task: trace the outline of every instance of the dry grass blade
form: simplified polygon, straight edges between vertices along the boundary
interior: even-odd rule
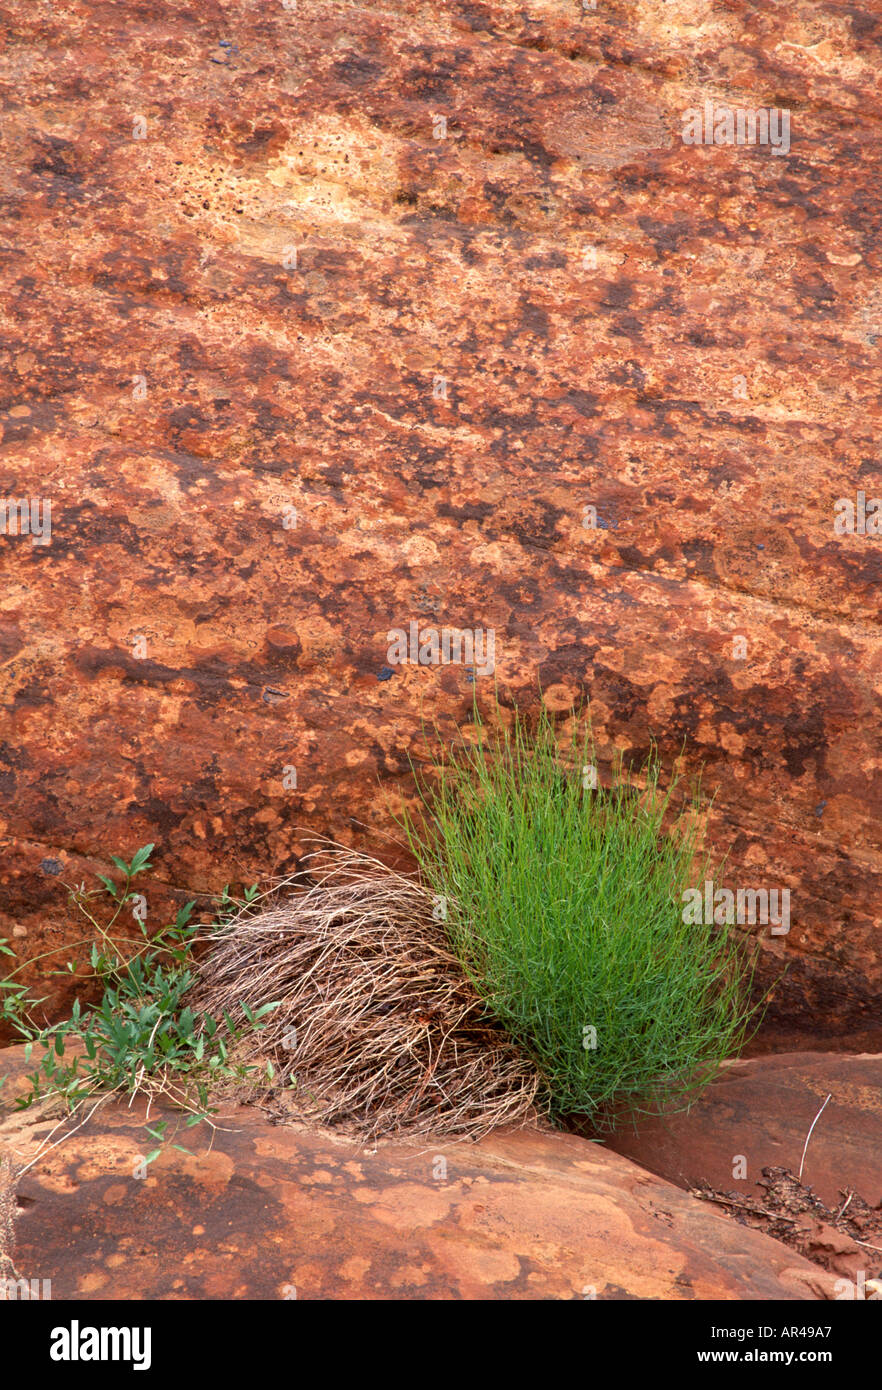
[[[271,1061],[276,1071],[274,1091],[293,1083],[297,1118],[339,1127],[368,1139],[397,1134],[457,1134],[478,1137],[501,1125],[535,1119],[544,1087],[536,1069],[489,1019],[449,947],[443,924],[433,918],[433,900],[415,879],[398,874],[375,859],[333,845],[309,856],[311,885],[254,912],[245,911],[213,937],[214,947],[201,969],[193,1004],[218,1018],[226,1011],[237,1022],[242,1019],[242,1001],[253,1010],[275,1000],[281,1005],[266,1016],[264,1029],[246,1040],[257,1051],[248,1061]]]

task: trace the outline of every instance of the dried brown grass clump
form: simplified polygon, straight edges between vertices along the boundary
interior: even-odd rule
[[[336,846],[309,856],[311,885],[249,913],[247,909],[213,937],[216,944],[201,969],[195,1005],[218,1018],[226,1010],[237,1023],[242,1019],[240,1000],[253,1010],[276,1000],[281,1005],[264,1017],[264,1030],[249,1035],[246,1045],[255,1049],[249,1061],[271,1061],[275,1069],[274,1090],[294,1082],[295,1117],[340,1128],[364,1138],[423,1133],[480,1136],[501,1125],[536,1119],[543,1081],[535,1068],[491,1021],[449,947],[443,923],[433,918],[433,898],[413,879],[395,872],[377,860]]]

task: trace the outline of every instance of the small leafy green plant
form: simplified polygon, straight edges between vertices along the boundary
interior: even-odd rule
[[[476,742],[460,741],[442,761],[432,756],[432,778],[418,778],[425,810],[419,823],[406,815],[403,822],[425,884],[440,903],[452,946],[490,1013],[536,1062],[547,1083],[550,1111],[558,1117],[580,1115],[596,1133],[611,1129],[626,1116],[684,1106],[712,1076],[723,1059],[740,1051],[754,1012],[747,1000],[752,967],[741,944],[716,926],[684,924],[681,894],[692,884],[699,823],[695,796],[672,826],[672,786],[662,793],[658,760],[651,757],[637,785],[625,779],[620,761],[610,790],[597,785],[591,735],[574,717],[571,745],[562,747],[545,708],[532,734],[522,717],[490,737],[478,722]]]
[[[124,908],[136,904],[139,895],[132,891],[133,880],[150,867],[153,844],[140,848],[129,863],[114,855],[111,860],[124,877],[122,884],[100,874],[101,889],[86,889],[84,884],[70,890],[71,899],[95,932],[88,954],[88,971],[77,979],[99,981],[102,992],[99,1004],[85,1008],[77,996],[68,1019],[45,1027],[34,1022],[32,1011],[37,1002],[11,974],[3,983],[1,1016],[26,1042],[28,1055],[36,1047],[44,1049],[40,1065],[29,1078],[31,1089],[16,1101],[20,1109],[50,1095],[62,1098],[70,1110],[95,1096],[118,1092],[168,1098],[187,1113],[187,1127],[211,1120],[210,1088],[222,1079],[241,1079],[257,1069],[232,1060],[232,1051],[247,1029],[225,1013],[222,1020],[194,1010],[186,1001],[196,977],[193,951],[199,927],[190,921],[195,901],[188,902],[177,914],[175,922],[150,935],[143,920],[133,913],[140,935],[122,946],[119,931],[111,935]],[[262,1028],[261,1018],[277,1005],[268,1003],[252,1012],[245,1003],[238,1005],[249,1029]],[[230,896],[228,884],[218,906],[222,922],[244,904]],[[147,1163],[156,1158],[165,1142],[166,1121],[159,1121],[147,1131],[161,1143],[147,1155]],[[108,923],[99,920],[96,899],[109,897],[115,909]],[[65,969],[51,974],[74,974],[78,967],[68,959]],[[245,891],[245,905],[257,897],[257,885]],[[13,955],[7,941],[0,939],[0,952]]]

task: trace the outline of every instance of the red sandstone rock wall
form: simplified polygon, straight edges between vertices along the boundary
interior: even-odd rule
[[[715,789],[714,840],[730,853],[726,882],[791,888],[792,931],[766,942],[766,978],[788,963],[769,1024],[788,1035],[882,1042],[878,942],[882,765],[878,734],[882,661],[876,588],[882,573],[882,537],[834,532],[835,499],[880,493],[880,5],[682,0],[505,3],[194,0],[0,0],[0,225],[4,282],[0,371],[0,496],[51,501],[51,537],[1,535],[0,928],[32,956],[72,934],[58,882],[152,839],[165,884],[204,892],[293,866],[302,825],[372,845],[390,825],[377,780],[393,795],[424,718],[448,726],[467,717],[475,689],[463,665],[386,667],[387,632],[413,621],[494,632],[501,698],[533,702],[539,680],[557,708],[589,694],[602,757],[658,743]],[[705,103],[790,112],[790,148],[684,145],[682,113]],[[480,701],[492,696],[493,677],[477,677]]]

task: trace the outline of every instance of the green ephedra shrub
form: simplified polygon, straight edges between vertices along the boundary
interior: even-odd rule
[[[570,744],[563,749],[545,710],[534,733],[518,715],[512,729],[488,735],[479,722],[476,742],[460,741],[420,784],[425,810],[420,823],[405,817],[405,828],[427,888],[436,896],[455,953],[492,1014],[538,1066],[546,1081],[549,1109],[555,1116],[580,1115],[598,1133],[613,1127],[625,1116],[685,1107],[714,1074],[722,1060],[740,1051],[754,1012],[748,1002],[752,963],[743,944],[719,926],[683,922],[683,892],[705,874],[693,872],[699,828],[697,795],[687,799],[678,816],[673,815],[674,784],[664,793],[659,784],[659,765],[654,756],[632,782],[616,767],[612,789],[597,786],[590,738],[573,718]]]

